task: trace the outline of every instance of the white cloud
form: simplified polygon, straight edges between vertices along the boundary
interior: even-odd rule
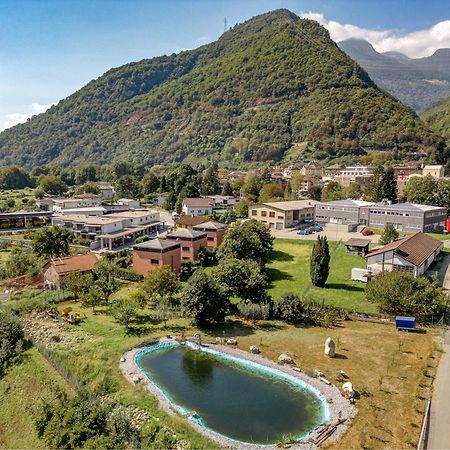
[[[199,42],[204,43],[208,42],[210,40],[208,36],[201,36],[198,38]]]
[[[430,28],[409,33],[402,33],[396,30],[386,30],[380,31],[363,28],[350,24],[343,24],[332,20],[328,20],[323,14],[314,12],[309,12],[305,13],[301,13],[301,17],[315,20],[329,30],[331,38],[337,42],[350,38],[357,38],[364,39],[370,42],[376,50],[380,52],[393,51],[398,51],[403,53],[412,58],[417,58],[432,55],[438,48],[450,48],[450,20],[441,21]]]
[[[37,103],[33,103],[26,106],[25,111],[21,112],[17,112],[6,114],[0,118],[0,132],[7,128],[9,128],[20,123],[23,123],[33,116],[44,112],[55,103],[45,105]]]

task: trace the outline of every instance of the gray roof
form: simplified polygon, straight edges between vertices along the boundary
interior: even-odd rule
[[[181,228],[167,235],[168,240],[169,239],[176,239],[180,238],[181,239],[185,238],[190,239],[194,239],[199,237],[206,236],[206,233],[202,231],[199,231],[186,228]]]
[[[376,204],[372,206],[375,208],[381,208],[393,210],[398,211],[419,211],[423,212],[437,210],[446,208],[442,207],[417,204],[409,203],[398,203],[394,204]]]
[[[340,206],[344,207],[348,206],[355,207],[364,207],[371,206],[375,205],[375,203],[366,201],[349,199],[342,199],[344,200],[339,200],[324,202],[319,202],[318,201],[317,206],[323,205]]]
[[[157,239],[154,239],[137,244],[134,245],[133,248],[138,249],[143,249],[159,251],[165,250],[170,248],[174,248],[180,245],[179,243],[175,241],[170,241],[165,239],[161,239],[155,238]]]
[[[229,227],[227,226],[229,225],[218,222],[213,221],[209,221],[207,222],[195,225],[192,228],[195,230],[219,230]]]

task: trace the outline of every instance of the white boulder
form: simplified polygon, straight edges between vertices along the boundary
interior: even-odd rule
[[[229,345],[237,345],[237,340],[235,339],[230,339],[232,338],[228,339],[227,338],[226,344]]]
[[[335,355],[335,344],[331,337],[328,337],[325,342],[325,355],[330,356],[328,357],[333,358]]]
[[[259,354],[260,352],[259,348],[253,345],[249,347],[251,348],[249,349],[252,354]]]
[[[281,353],[278,358],[278,362],[281,364],[294,364],[294,362],[292,358],[288,355],[284,353]]]

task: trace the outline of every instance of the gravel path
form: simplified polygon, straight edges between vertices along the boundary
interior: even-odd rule
[[[294,370],[293,366],[282,366],[266,358],[232,347],[220,345],[204,345],[212,350],[253,362],[269,368],[283,372],[304,382],[316,388],[323,396],[327,400],[330,417],[329,423],[337,423],[339,419],[349,419],[339,425],[333,435],[328,439],[327,443],[338,439],[341,434],[350,426],[351,418],[355,417],[357,409],[344,398],[336,386],[329,385],[317,378],[312,378],[301,372]],[[162,409],[171,414],[180,414],[178,410],[138,367],[135,360],[137,353],[144,348],[134,348],[123,355],[119,364],[122,373],[129,382],[143,385],[153,395],[157,398]],[[239,442],[215,432],[199,424],[189,416],[189,424],[199,432],[224,447],[229,447],[239,449],[277,449],[276,445],[259,445]],[[308,442],[299,442],[289,447],[300,450],[313,449],[317,447],[311,442],[324,427],[320,426],[310,434]],[[158,342],[175,342],[169,339],[162,339]]]

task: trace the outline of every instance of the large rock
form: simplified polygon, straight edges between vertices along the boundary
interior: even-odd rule
[[[237,340],[235,339],[230,339],[232,338],[228,339],[227,338],[226,344],[229,345],[237,345]]]
[[[281,364],[294,364],[294,362],[292,358],[288,355],[284,353],[281,353],[278,358],[278,362]]]
[[[328,357],[333,358],[335,355],[335,344],[331,337],[328,337],[325,342],[325,355],[330,356]]]
[[[259,348],[253,345],[250,348],[250,352],[253,354],[259,354],[260,352]]]
[[[354,392],[352,382],[348,381],[344,383],[343,383],[342,387],[343,395],[345,398],[349,399],[353,398],[354,394]]]
[[[143,377],[141,375],[135,374],[131,377],[133,383],[137,383],[136,384],[142,381]]]

